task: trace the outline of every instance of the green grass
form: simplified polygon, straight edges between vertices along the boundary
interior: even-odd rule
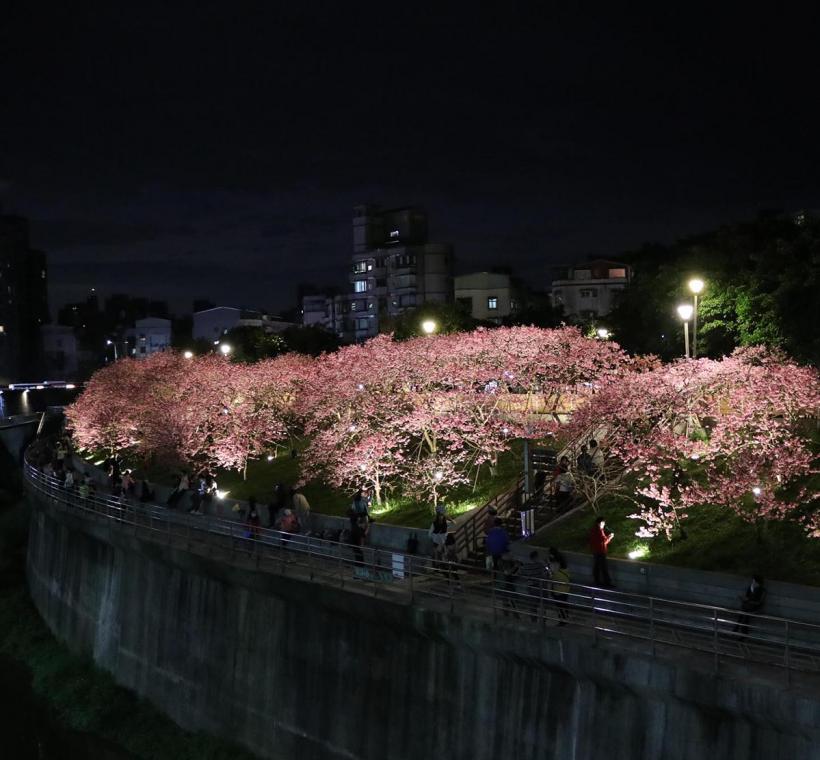
[[[299,457],[293,458],[286,452],[271,460],[252,460],[248,465],[247,478],[243,479],[242,472],[223,470],[215,474],[220,491],[227,491],[230,498],[245,500],[252,496],[260,503],[269,503],[273,498],[275,486],[280,482],[291,486],[301,478]],[[455,489],[442,500],[451,516],[456,516],[485,503],[494,496],[511,488],[522,472],[522,449],[520,444],[514,444],[510,451],[500,456],[494,478],[487,467],[483,467],[474,490],[471,484]],[[374,505],[373,514],[376,520],[389,524],[425,528],[429,526],[432,514],[432,505],[397,494],[388,497],[382,506]],[[311,481],[302,489],[314,512],[345,517],[350,506],[353,494],[336,490],[319,481]],[[152,482],[168,484],[172,483],[174,472],[160,466],[153,466],[146,473]],[[105,458],[101,454],[84,453],[92,462]],[[137,476],[141,477],[144,470],[134,466]]]
[[[24,572],[27,509],[22,505],[0,512],[0,544],[2,548],[0,571],[0,654],[24,666],[31,674],[32,690],[46,704],[49,715],[36,718],[45,724],[56,723],[59,727],[102,737],[140,758],[159,760],[253,760],[254,756],[233,744],[202,734],[192,734],[183,730],[146,701],[115,683],[112,676],[96,667],[90,659],[75,656],[51,635],[28,596]]]
[[[615,537],[609,547],[611,556],[625,558],[630,551],[643,547],[649,549],[642,561],[712,571],[732,573],[748,576],[756,572],[770,579],[802,584],[820,585],[820,539],[808,538],[802,528],[794,523],[772,521],[763,525],[761,529],[740,519],[725,508],[706,506],[689,509],[689,516],[683,523],[688,537],[668,542],[664,536],[651,539],[639,539],[634,534],[642,523],[627,517],[635,511],[635,506],[624,501],[615,500],[601,507],[601,515],[606,519],[607,529],[615,532]],[[588,552],[587,539],[595,515],[587,508],[539,535],[533,542],[543,546],[553,545],[568,551]]]

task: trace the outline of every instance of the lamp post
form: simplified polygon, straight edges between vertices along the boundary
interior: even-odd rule
[[[688,328],[689,320],[692,316],[693,312],[693,305],[686,303],[688,304],[682,304],[677,307],[677,311],[684,324],[685,355],[688,360],[689,357],[689,333]]]
[[[704,287],[704,281],[698,278],[694,278],[689,281],[688,286],[694,297],[694,303],[693,338],[693,347],[692,354],[693,358],[697,358],[697,340],[698,318],[698,296],[702,291]]]
[[[116,342],[113,341],[109,339],[106,340],[106,345],[111,346],[113,346],[114,358],[115,361],[119,360],[118,359],[118,355],[117,346]]]

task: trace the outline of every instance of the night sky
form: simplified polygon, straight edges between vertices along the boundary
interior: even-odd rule
[[[53,9],[42,3],[17,3],[0,19],[0,202],[5,210],[31,218],[34,244],[49,252],[51,306],[82,297],[92,285],[103,295],[119,290],[169,300],[173,309],[189,311],[192,297],[277,309],[294,304],[297,282],[342,283],[351,253],[351,206],[358,202],[424,205],[430,214],[432,238],[455,244],[458,272],[509,263],[534,285],[547,286],[550,266],[596,254],[611,255],[650,240],[667,241],[767,209],[820,208],[820,119],[818,113],[817,19],[796,15],[721,18],[687,3],[685,16],[658,5],[657,15],[543,10],[543,5],[502,4],[484,16],[474,5],[452,13],[432,4],[366,6],[346,3],[175,3],[176,8],[145,2]]]

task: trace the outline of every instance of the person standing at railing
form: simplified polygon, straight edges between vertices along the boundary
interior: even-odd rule
[[[749,585],[746,589],[743,595],[739,596],[743,613],[739,616],[733,632],[738,634],[737,640],[745,639],[748,635],[749,631],[750,615],[744,613],[760,613],[764,606],[767,593],[765,588],[764,579],[759,575],[754,575]]]
[[[302,490],[305,484],[304,481],[299,480],[294,487],[292,497],[292,506],[302,530],[306,531],[309,530],[311,509],[308,501]]]
[[[64,484],[65,489],[70,492],[73,491],[75,483],[74,478],[74,471],[69,468],[66,472]]]
[[[441,513],[436,513],[428,531],[433,547],[433,559],[437,562],[443,561],[445,556],[445,544],[448,532],[448,523],[445,515]]]
[[[589,535],[589,544],[593,557],[593,576],[595,585],[605,588],[614,588],[609,572],[607,562],[608,545],[614,537],[614,533],[605,531],[605,518],[597,517]]]
[[[570,590],[571,577],[568,569],[566,560],[562,554],[554,547],[550,547],[548,555],[552,571],[552,596],[555,601],[555,605],[558,610],[559,626],[565,626],[569,619],[569,610],[568,597]]]
[[[545,583],[550,577],[550,566],[542,560],[537,549],[529,553],[528,561],[521,564],[520,573],[527,583],[527,593],[530,598],[531,612],[531,619],[535,622],[542,607],[547,591]]]
[[[258,540],[260,535],[260,519],[255,500],[253,497],[248,497],[248,511],[246,519],[247,537],[252,540]]]

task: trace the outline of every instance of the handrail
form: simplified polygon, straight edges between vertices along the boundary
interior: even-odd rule
[[[563,585],[544,578],[514,577],[453,563],[370,547],[363,547],[260,527],[250,528],[236,521],[177,513],[162,507],[141,504],[122,497],[80,495],[26,462],[23,467],[26,485],[58,508],[86,515],[162,543],[183,542],[192,551],[207,550],[208,556],[217,557],[224,551],[232,558],[246,556],[259,568],[282,574],[302,573],[308,581],[331,583],[347,588],[353,578],[368,583],[350,586],[351,590],[385,596],[407,604],[427,603],[497,622],[513,617],[515,623],[540,628],[555,623],[570,623],[575,629],[590,630],[597,637],[648,642],[652,657],[667,649],[706,653],[717,670],[724,663],[743,660],[785,671],[789,683],[794,671],[820,672],[820,625],[715,606],[602,589],[580,584]]]
[[[495,508],[499,516],[505,516],[511,512],[510,505],[514,505],[524,486],[524,479],[522,475],[517,481],[514,488],[496,495],[480,507],[473,511],[469,517],[456,527],[454,534],[458,556],[466,557],[480,549],[484,533],[483,527],[490,508]]]

